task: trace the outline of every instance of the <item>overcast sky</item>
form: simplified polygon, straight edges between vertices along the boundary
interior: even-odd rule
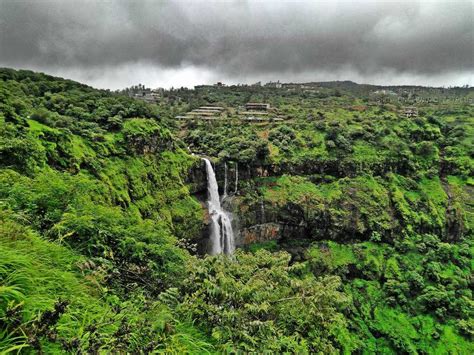
[[[361,83],[389,84],[452,85],[474,84],[474,42],[473,1],[277,1],[170,1],[0,0],[0,67],[27,68],[74,79],[97,87],[115,89],[139,83],[154,87],[188,86],[219,81],[230,83],[250,83],[269,80],[291,82],[334,80],[351,80]]]

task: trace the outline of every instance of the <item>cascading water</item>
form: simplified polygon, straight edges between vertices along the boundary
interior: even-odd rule
[[[234,194],[236,194],[238,190],[238,164],[236,161],[235,168],[235,189]]]
[[[228,186],[227,174],[228,168],[227,170],[227,165],[228,164],[224,163],[224,189],[222,199],[223,201],[227,196],[227,184]]]
[[[211,220],[211,229],[209,254],[214,255],[223,253],[229,255],[233,254],[235,248],[235,244],[231,221],[231,217],[230,213],[226,212],[221,206],[218,189],[218,186],[213,168],[211,163],[208,159],[203,158],[206,164],[208,187],[208,209]]]

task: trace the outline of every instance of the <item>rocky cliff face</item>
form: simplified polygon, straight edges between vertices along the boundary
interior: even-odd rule
[[[251,204],[244,196],[236,196],[229,199],[229,209],[233,211],[235,219],[239,222],[235,224],[239,230],[238,245],[242,246],[274,240],[293,239],[307,238],[307,227],[303,219],[297,218],[289,219],[284,217],[282,213],[282,209],[277,206],[271,205],[260,199]]]
[[[245,228],[240,229],[240,241],[242,245],[247,245],[249,244],[263,242],[271,240],[277,240],[281,238],[281,233],[282,227],[279,223],[270,222],[268,223],[259,224]]]
[[[226,208],[233,213],[233,225],[236,236],[236,245],[241,246],[273,240],[280,240],[315,239],[319,235],[329,236],[335,239],[353,238],[365,240],[364,231],[357,230],[357,213],[345,223],[323,212],[318,215],[308,216],[303,206],[299,204],[290,203],[283,205],[277,205],[269,203],[258,197],[248,198],[249,184],[253,185],[255,179],[262,177],[275,176],[286,174],[295,174],[313,171],[321,171],[321,168],[311,167],[294,167],[286,166],[285,168],[272,166],[240,166],[230,163],[227,167],[227,188],[228,198],[223,202]],[[193,194],[201,203],[206,210],[207,190],[207,181],[204,164],[198,161],[190,170],[187,182]],[[215,169],[221,195],[223,195],[225,165],[217,162]],[[205,250],[205,245],[209,232],[209,217],[206,213],[206,220],[201,234],[198,241],[201,250]],[[322,167],[323,172],[328,167]],[[239,186],[236,190],[236,181]]]
[[[235,189],[235,178],[237,168],[238,170],[238,180],[243,181],[260,177],[280,176],[284,174],[307,176],[319,175],[323,176],[328,175],[336,178],[353,177],[366,171],[370,171],[373,176],[380,176],[391,172],[394,173],[405,174],[415,172],[414,168],[408,162],[400,161],[387,161],[383,163],[365,166],[351,160],[345,160],[334,158],[326,158],[322,159],[310,159],[298,162],[283,162],[276,164],[268,164],[263,162],[251,164],[239,164],[231,162],[227,163],[227,169],[229,186],[232,191]],[[218,161],[215,167],[217,179],[224,182],[224,162]]]
[[[327,165],[319,166],[315,165],[291,166],[239,165],[227,163],[227,197],[224,202],[226,209],[233,212],[233,224],[236,236],[236,244],[240,246],[272,240],[286,241],[330,239],[342,242],[373,240],[392,241],[394,236],[408,228],[419,233],[434,233],[446,236],[446,240],[455,240],[465,233],[466,227],[462,213],[453,201],[462,199],[463,192],[457,197],[439,201],[431,200],[424,192],[422,184],[432,184],[435,189],[447,184],[436,178],[422,182],[413,180],[409,183],[391,180],[390,174],[381,176],[367,175],[339,178],[333,175],[333,183],[326,181],[321,177],[329,172],[338,172]],[[188,178],[192,193],[200,200],[204,209],[207,196],[207,184],[204,165],[197,162],[192,168]],[[287,186],[272,186],[273,182],[278,180],[284,173],[302,180],[298,183],[310,187],[310,192],[298,192],[300,187],[292,185],[292,178]],[[225,164],[217,162],[215,169],[221,196],[225,183]],[[276,193],[283,193],[278,201],[263,197],[261,189],[262,185]],[[413,213],[403,206],[414,196],[418,196],[417,206]],[[200,240],[205,241],[209,232],[203,229]],[[298,197],[291,198],[287,195],[293,188]],[[324,187],[332,192],[325,197]],[[430,220],[432,215],[438,215],[438,219]],[[270,176],[276,179],[262,179]],[[314,175],[308,174],[311,172],[319,172]]]
[[[277,223],[264,223],[265,217],[261,210],[251,211],[245,211],[245,207],[237,195],[236,183],[241,176],[243,182],[262,172],[254,171],[249,167],[239,167],[230,163],[227,167],[227,193],[228,197],[223,201],[223,206],[230,211],[232,211],[232,223],[236,238],[236,246],[243,246],[256,242],[260,242],[272,239],[277,239],[281,236],[280,227]],[[191,193],[200,201],[202,208],[206,211],[204,224],[201,233],[195,240],[199,246],[198,250],[202,253],[206,250],[209,233],[210,221],[206,206],[207,196],[207,178],[204,161],[197,161],[190,169],[186,181]],[[222,197],[224,193],[225,179],[225,169],[224,164],[215,164],[216,177],[219,185],[219,193]]]
[[[203,160],[199,159],[200,160],[196,160],[189,170],[187,175],[185,178],[185,182],[189,189],[190,189],[190,193],[198,197],[199,200],[202,200],[202,195],[207,193],[207,177],[205,163]]]

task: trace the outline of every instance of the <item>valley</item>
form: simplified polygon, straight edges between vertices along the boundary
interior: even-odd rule
[[[0,78],[0,352],[87,353],[111,352],[218,353],[238,352],[299,353],[472,353],[474,328],[472,290],[474,207],[474,89],[465,87],[442,88],[362,85],[347,81],[308,83],[270,83],[266,85],[211,85],[159,91],[150,101],[122,92],[98,90],[76,82],[35,72],[2,68]]]

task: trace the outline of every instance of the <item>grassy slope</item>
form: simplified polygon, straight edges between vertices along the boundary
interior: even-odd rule
[[[202,211],[198,202],[191,196],[182,179],[195,160],[175,146],[168,130],[159,123],[154,109],[135,101],[89,88],[76,83],[29,72],[1,70],[0,93],[0,204],[1,222],[0,237],[0,300],[0,351],[41,348],[45,352],[110,350],[119,351],[144,351],[147,346],[163,350],[200,351],[209,348],[203,336],[189,323],[176,320],[165,305],[157,300],[156,293],[177,282],[189,254],[176,246],[178,238],[192,239],[199,231],[202,220]],[[54,308],[63,299],[69,304],[58,320],[44,319],[55,314]]]

